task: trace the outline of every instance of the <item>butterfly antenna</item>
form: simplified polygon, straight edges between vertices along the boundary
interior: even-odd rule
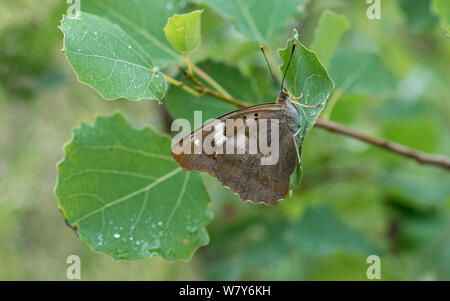
[[[264,49],[263,45],[260,45],[260,48],[262,52],[268,67],[271,75],[272,77],[272,79],[275,85],[277,85],[277,82],[275,77],[273,73],[269,62]]]
[[[296,43],[295,39],[292,44],[292,48],[289,60],[283,76],[280,89],[281,91],[284,87],[284,81],[288,70],[294,53],[296,44]]]

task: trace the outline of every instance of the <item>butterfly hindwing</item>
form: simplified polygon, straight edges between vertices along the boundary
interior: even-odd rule
[[[286,197],[289,191],[289,179],[297,164],[297,152],[292,130],[289,126],[284,110],[285,106],[273,103],[269,103],[250,107],[235,111],[222,116],[215,120],[206,124],[179,141],[172,149],[172,155],[178,164],[184,169],[190,171],[203,171],[215,176],[221,183],[233,192],[238,194],[243,201],[250,200],[255,203],[265,203],[272,206],[278,201]],[[274,136],[278,139],[278,156],[272,156],[276,159],[271,163],[261,164],[262,160],[268,160],[269,155],[261,151],[258,140],[256,141],[257,149],[251,149],[251,140],[254,135],[249,135],[253,128],[264,129],[258,132],[257,140],[263,139],[260,133],[264,132],[269,145],[273,145],[271,127],[272,123],[278,123],[278,135]]]

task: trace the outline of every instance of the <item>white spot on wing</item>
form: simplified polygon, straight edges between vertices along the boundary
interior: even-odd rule
[[[215,135],[214,140],[216,146],[220,146],[225,142],[227,141],[227,137],[225,137],[221,132],[220,134],[217,138],[217,134]]]

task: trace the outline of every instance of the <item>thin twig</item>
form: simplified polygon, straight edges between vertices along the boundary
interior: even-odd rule
[[[221,93],[208,88],[201,82],[192,74],[185,70],[179,66],[178,66],[182,73],[185,78],[194,84],[194,89],[201,94],[199,95],[202,96],[206,94],[217,98],[234,105],[241,108],[247,107],[252,105],[252,104],[242,101],[235,99],[231,96],[226,96],[222,94]]]
[[[232,98],[232,96],[218,83],[205,72],[197,66],[194,64],[192,64],[193,71],[196,73],[204,80],[208,83],[221,94],[228,98]]]
[[[204,87],[204,84],[197,79],[194,74],[187,71],[179,65],[177,65],[179,69],[182,73],[182,75],[188,80],[190,81],[195,85],[193,86]]]
[[[234,105],[240,108],[243,108],[251,106],[252,104],[238,100],[237,100],[232,97],[228,97],[223,95],[216,91],[210,89],[206,87],[200,87],[196,86],[195,88],[201,93],[207,94],[217,98]]]
[[[396,143],[380,139],[376,137],[372,137],[347,128],[334,122],[317,119],[315,125],[326,130],[337,133],[354,138],[385,149],[403,156],[411,158],[422,164],[426,164],[433,165],[445,168],[450,171],[450,158],[442,155],[430,155],[404,146]]]
[[[190,94],[196,97],[200,97],[203,96],[190,87],[185,85],[183,82],[176,80],[166,75],[164,76],[166,81],[184,90]]]
[[[188,73],[191,77],[195,77],[194,76],[192,68],[192,64],[188,53],[187,53],[185,58],[186,64],[188,68]]]

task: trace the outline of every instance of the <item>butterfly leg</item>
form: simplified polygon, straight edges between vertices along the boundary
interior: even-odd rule
[[[300,165],[301,164],[301,160],[299,151],[298,146],[296,142],[296,136],[300,131],[300,129],[299,129],[296,134],[292,135],[292,139],[293,137],[295,147],[298,160],[298,164]]]
[[[295,102],[303,97],[303,92],[300,93],[302,94],[298,97],[294,97],[291,99]]]
[[[318,104],[313,106],[309,106],[298,102],[297,101],[303,97],[303,91],[299,97],[293,97],[291,100],[291,102],[296,104],[302,107],[307,108],[316,108],[320,106],[322,104],[320,103]]]
[[[302,107],[307,108],[315,108],[319,107],[322,103],[316,104],[318,105],[310,106],[303,104],[297,102],[293,100],[291,100],[292,102]]]

